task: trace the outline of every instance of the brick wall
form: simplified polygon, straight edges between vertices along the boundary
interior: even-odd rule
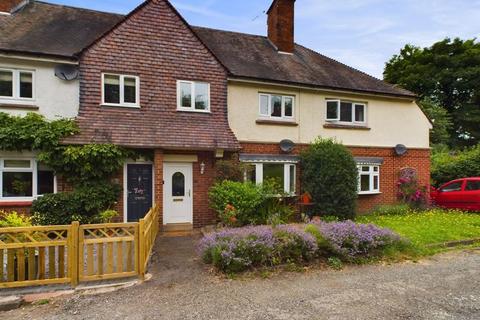
[[[268,37],[277,47],[279,51],[292,53],[294,50],[294,10],[295,0],[274,0],[271,7],[268,12]]]
[[[380,191],[383,193],[376,195],[360,195],[357,204],[358,211],[361,213],[367,212],[378,205],[385,204],[393,204],[397,202],[397,195],[398,189],[396,185],[398,178],[399,170],[406,167],[415,168],[418,174],[420,185],[429,185],[430,181],[430,149],[412,149],[404,156],[396,156],[394,152],[393,148],[371,147],[347,147],[355,157],[380,157],[384,159],[384,163],[380,168]],[[242,147],[242,153],[259,154],[283,154],[278,144],[248,143],[241,143]],[[297,145],[292,154],[298,154],[308,146],[306,145]],[[297,171],[298,178],[301,174],[300,170]],[[297,187],[297,193],[300,188]]]

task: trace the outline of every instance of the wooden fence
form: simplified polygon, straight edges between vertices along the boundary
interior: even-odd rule
[[[47,226],[16,228],[0,228],[0,288],[7,288],[54,284],[65,284],[70,283],[73,288],[81,282],[131,277],[136,276],[143,280],[159,228],[158,221],[160,210],[156,207],[151,209],[147,215],[137,223],[129,223],[86,225],[80,225],[76,222],[66,226]]]

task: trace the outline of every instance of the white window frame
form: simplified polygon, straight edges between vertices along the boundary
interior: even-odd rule
[[[9,100],[30,101],[35,101],[36,91],[35,89],[36,85],[36,81],[35,77],[36,73],[35,70],[14,69],[10,68],[6,68],[0,67],[0,71],[12,72],[12,79],[13,83],[12,92],[13,96],[0,96],[0,99],[4,100]],[[20,97],[20,73],[28,73],[32,75],[32,98],[24,97]]]
[[[110,73],[102,73],[101,81],[102,93],[102,105],[107,106],[121,107],[134,108],[140,108],[140,76],[122,74]],[[119,103],[109,103],[105,102],[105,76],[115,76],[119,77],[119,84],[120,88],[119,93],[120,96]],[[135,79],[136,87],[136,103],[129,103],[124,101],[125,97],[124,94],[125,90],[125,78],[130,78]]]
[[[292,196],[296,194],[296,190],[297,164],[290,162],[247,162],[247,164],[255,166],[256,184],[263,184],[263,164],[280,164],[284,165],[284,187],[283,185],[284,192]],[[293,165],[294,171],[293,192],[290,188],[290,169]],[[246,171],[245,173],[245,181],[247,180]]]
[[[0,202],[4,202],[6,203],[10,202],[27,201],[32,201],[43,195],[38,195],[38,170],[39,166],[37,160],[33,158],[9,157],[0,158]],[[23,172],[32,173],[32,197],[3,197],[3,172]],[[30,161],[30,168],[5,168],[4,163],[5,160],[20,161]],[[57,193],[57,177],[58,176],[54,175],[54,193]]]
[[[211,113],[211,96],[210,83],[201,81],[178,80],[177,81],[177,111],[195,112],[202,113]],[[196,84],[207,84],[208,89],[207,109],[204,110],[196,109],[195,106],[196,93],[195,95]],[[191,107],[183,107],[181,103],[181,84],[189,84],[191,88]]]
[[[295,118],[295,96],[291,95],[275,94],[276,93],[269,94],[271,93],[259,93],[259,116],[262,118],[277,120],[282,121],[280,120],[293,121]],[[278,96],[282,98],[281,115],[280,117],[276,117],[272,116],[272,97],[274,96]],[[286,116],[285,113],[285,102],[286,98],[291,98],[292,100],[292,116]],[[262,97],[267,97],[268,99],[268,114],[266,114],[262,113],[262,107],[261,103]]]
[[[336,123],[346,125],[357,125],[362,126],[366,125],[367,121],[367,103],[363,102],[357,102],[348,100],[332,99],[326,99],[325,108],[325,118],[327,122]],[[341,107],[341,103],[352,103],[352,122],[346,121],[340,121]],[[328,102],[337,102],[337,118],[328,118]],[[356,105],[360,105],[364,107],[364,121],[356,121]]]
[[[358,193],[359,195],[380,194],[380,172],[381,170],[380,165],[364,164],[359,164],[357,165],[358,169]],[[361,188],[361,179],[362,175],[368,175],[369,177],[369,181],[370,189],[367,191],[362,191]],[[374,188],[374,177],[378,177],[378,188]],[[367,172],[362,170],[363,167],[369,167],[369,171]],[[377,168],[377,171],[375,171],[375,168]]]

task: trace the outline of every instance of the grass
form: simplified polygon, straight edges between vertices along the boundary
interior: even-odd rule
[[[432,247],[433,245],[451,241],[478,239],[480,238],[480,214],[469,213],[453,210],[448,210],[433,209],[423,212],[408,212],[407,214],[395,215],[371,215],[358,217],[356,222],[363,223],[372,223],[381,227],[389,228],[404,237],[410,240],[413,248],[421,255],[427,255],[435,253],[443,249]]]

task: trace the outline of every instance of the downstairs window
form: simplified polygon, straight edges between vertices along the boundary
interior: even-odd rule
[[[283,192],[293,195],[296,193],[296,165],[293,163],[252,163],[246,171],[245,176],[246,181],[250,181],[257,184],[261,184],[265,181],[272,180],[283,189]]]

